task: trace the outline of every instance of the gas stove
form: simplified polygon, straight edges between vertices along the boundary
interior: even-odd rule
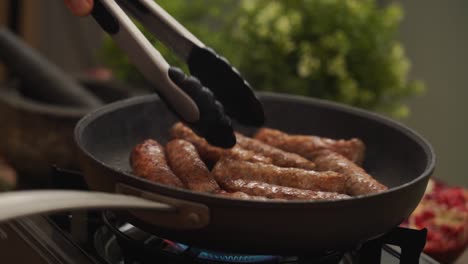
[[[149,233],[121,220],[110,211],[72,211],[40,216],[35,216],[0,224],[0,243],[2,263],[69,263],[128,264],[169,263],[173,264],[198,263],[202,264],[229,263],[302,263],[333,264],[362,263],[380,263],[384,264],[391,263],[411,264],[418,263],[430,264],[438,262],[421,252],[424,246],[426,237],[426,230],[417,230],[402,228],[396,228],[383,236],[360,245],[346,252],[332,251],[311,254],[307,256],[284,256],[280,254],[260,255],[248,255],[239,253],[219,252],[208,249],[203,249],[162,238]],[[87,189],[79,173],[54,169],[52,176],[53,187],[67,189]]]

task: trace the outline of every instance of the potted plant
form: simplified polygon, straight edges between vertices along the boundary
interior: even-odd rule
[[[403,99],[422,93],[425,89],[421,81],[407,80],[410,64],[404,53],[403,45],[395,38],[403,15],[402,10],[398,5],[379,6],[372,0],[355,1],[325,0],[284,1],[276,0],[251,1],[224,0],[220,1],[198,0],[187,1],[179,0],[160,0],[157,2],[204,42],[229,59],[240,71],[256,90],[296,94],[331,100],[383,113],[399,118],[407,116],[410,112]],[[134,83],[142,83],[143,79],[136,70],[108,38],[101,53],[104,62],[111,67],[118,78]],[[171,53],[147,33],[152,42],[169,62],[178,66],[184,66]]]

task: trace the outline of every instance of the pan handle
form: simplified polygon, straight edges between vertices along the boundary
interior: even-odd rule
[[[198,203],[166,196],[158,193],[147,191],[122,183],[117,183],[115,192],[136,197],[141,197],[147,201],[150,200],[159,203],[169,205],[178,210],[173,214],[161,214],[155,215],[154,212],[148,211],[131,211],[131,214],[135,215],[137,218],[151,224],[163,227],[166,227],[174,229],[195,229],[204,227],[208,225],[210,221],[210,213],[209,209],[206,205]]]
[[[194,229],[207,224],[200,221],[204,217],[199,217],[195,214],[167,204],[133,196],[124,194],[114,194],[101,192],[79,191],[37,190],[35,191],[16,191],[0,194],[0,222],[31,215],[57,212],[62,211],[86,209],[106,209],[125,210],[132,209],[137,213],[141,210],[145,210],[146,215],[150,215],[152,219],[156,219],[160,217],[175,219],[185,217],[184,220],[177,221],[186,223],[179,228],[188,229]]]

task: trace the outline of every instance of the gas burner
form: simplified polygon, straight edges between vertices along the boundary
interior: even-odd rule
[[[402,228],[398,228],[379,238],[365,243],[348,252],[332,251],[306,256],[255,255],[235,254],[197,248],[155,236],[144,231],[128,223],[120,223],[117,217],[112,212],[103,212],[102,217],[105,224],[95,235],[95,247],[99,255],[112,264],[120,264],[173,263],[177,264],[194,263],[205,264],[228,263],[259,263],[318,264],[366,264],[387,263],[386,259],[397,258],[401,260],[392,263],[408,264],[421,263],[434,263],[432,262],[419,262],[421,251],[424,246],[426,234],[425,230],[420,231]],[[393,244],[403,248],[400,250],[385,244]]]
[[[116,217],[110,212],[103,213],[103,220],[106,225],[95,234],[95,246],[102,258],[106,259],[112,264],[155,263],[155,260],[162,263],[175,263],[179,264],[192,263],[206,264],[227,263],[300,263],[334,264],[343,263],[353,263],[342,261],[344,252],[333,251],[329,251],[322,254],[304,257],[271,255],[256,255],[240,254],[221,252],[194,247],[155,236],[144,231],[128,223],[120,224]]]

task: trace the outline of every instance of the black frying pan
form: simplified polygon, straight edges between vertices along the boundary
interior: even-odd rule
[[[160,236],[201,247],[243,253],[266,253],[297,254],[310,253],[311,247],[317,250],[346,249],[387,232],[407,218],[420,201],[435,164],[434,153],[429,143],[413,131],[393,121],[371,113],[323,101],[283,95],[260,94],[267,118],[266,126],[293,133],[312,134],[334,138],[360,137],[367,145],[367,156],[364,166],[369,173],[391,188],[388,192],[346,200],[321,202],[307,201],[270,202],[237,200],[163,186],[132,175],[129,160],[129,154],[135,145],[148,138],[154,138],[163,143],[167,141],[169,128],[177,120],[155,96],[137,97],[108,105],[84,117],[77,125],[75,131],[76,141],[81,151],[81,165],[90,189],[106,192],[118,192],[155,200],[167,205],[156,203],[138,204],[138,208],[149,208],[151,204],[158,209],[150,211],[122,211],[122,215],[133,224]],[[109,207],[132,208],[131,199],[113,194],[107,203]],[[101,207],[96,200],[88,199],[88,207]],[[239,131],[251,135],[252,129],[237,127]]]

